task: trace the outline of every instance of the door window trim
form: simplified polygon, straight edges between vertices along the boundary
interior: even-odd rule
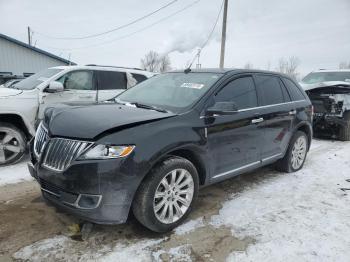
[[[244,109],[238,110],[238,112],[242,112],[251,110],[265,108],[277,106],[286,104],[290,104],[299,102],[303,102],[306,101],[305,98],[304,100],[300,100],[287,102],[274,104],[270,105],[260,106],[257,107]]]

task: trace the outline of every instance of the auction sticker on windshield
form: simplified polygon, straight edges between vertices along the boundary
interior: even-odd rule
[[[189,88],[198,89],[202,89],[204,86],[204,84],[194,83],[184,83],[180,86],[182,87]]]

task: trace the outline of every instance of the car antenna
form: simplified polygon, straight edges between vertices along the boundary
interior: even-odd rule
[[[199,58],[200,56],[201,50],[203,49],[199,48],[198,51],[194,57],[190,64],[184,71],[185,74],[187,74],[191,72],[191,69],[192,65],[197,57]]]
[[[191,72],[191,67],[197,57],[199,58],[201,52],[204,47],[206,47],[206,46],[210,40],[213,34],[218,23],[219,18],[223,8],[225,1],[222,1],[222,3],[219,12],[217,16],[214,24],[212,29],[209,34],[208,37],[201,47],[199,48],[197,53],[194,57],[192,61],[188,67],[188,68],[185,69],[184,72],[186,74],[190,72]]]

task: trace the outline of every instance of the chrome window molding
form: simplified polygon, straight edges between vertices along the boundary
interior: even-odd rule
[[[281,103],[269,105],[254,107],[248,108],[237,110],[237,112],[242,112],[254,110],[256,109],[260,109],[272,107],[281,105],[290,104],[301,102],[304,102],[308,100],[295,100],[297,101],[293,101]],[[206,118],[208,116],[202,116],[204,115],[200,116],[200,119]],[[223,116],[221,115],[213,115],[216,116]]]

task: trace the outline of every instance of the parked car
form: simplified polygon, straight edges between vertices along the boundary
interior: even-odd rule
[[[314,119],[313,124],[315,135],[325,135],[345,141],[350,141],[350,69],[348,70],[320,70],[316,72],[313,72],[306,76],[302,81],[302,86],[310,98],[314,108]]]
[[[24,155],[26,148],[26,143],[31,137],[35,135],[35,130],[38,124],[43,117],[43,113],[46,108],[58,103],[74,101],[81,102],[87,102],[102,101],[110,99],[126,89],[154,75],[153,73],[134,69],[90,65],[92,66],[63,66],[50,68],[29,77],[21,81],[6,88],[0,88],[0,165],[8,164],[16,162]]]
[[[13,85],[19,82],[23,79],[24,79],[24,77],[20,78],[20,77],[18,78],[9,80],[3,84],[1,86],[0,84],[0,88],[9,88]]]
[[[126,222],[130,210],[145,227],[157,232],[165,232],[171,230],[183,222],[191,210],[200,186],[212,184],[261,167],[274,163],[279,170],[286,172],[295,172],[302,168],[311,143],[312,133],[312,104],[303,90],[291,79],[284,75],[264,71],[204,69],[189,72],[177,71],[158,75],[125,91],[116,98],[116,103],[90,106],[76,106],[48,109],[31,146],[31,162],[28,166],[31,174],[40,184],[44,198],[58,207],[85,220],[103,224],[117,224]]]
[[[316,84],[324,82],[335,82],[333,81],[342,82],[350,82],[350,69],[327,70],[324,70],[320,69],[322,70],[317,70],[312,72],[307,75],[302,79],[301,83],[307,85],[312,84]]]

